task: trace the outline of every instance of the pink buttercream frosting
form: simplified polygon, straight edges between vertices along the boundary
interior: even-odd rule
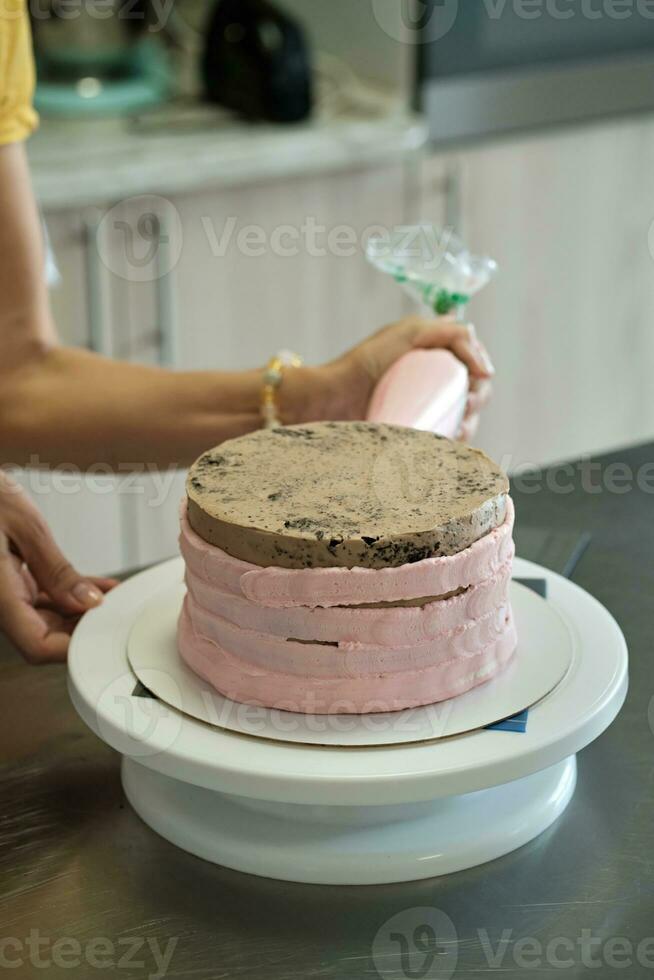
[[[357,642],[345,642],[335,645],[296,641],[237,626],[197,605],[189,594],[186,599],[187,613],[197,633],[253,666],[279,673],[316,677],[351,677],[393,673],[444,662],[456,657],[467,657],[473,655],[503,634],[508,618],[508,604],[504,602],[480,618],[416,644],[388,646]]]
[[[361,676],[321,676],[284,673],[255,664],[224,648],[196,631],[185,603],[179,622],[178,642],[180,654],[189,667],[212,686],[231,700],[286,710],[319,714],[369,713],[399,710],[437,702],[459,695],[492,678],[510,659],[516,647],[515,629],[510,614],[505,622],[505,628],[475,652],[465,656],[456,655],[447,660],[420,666],[409,666],[404,670]]]
[[[300,606],[313,608],[418,598],[444,594],[484,582],[495,574],[501,566],[512,559],[514,550],[512,539],[514,512],[512,501],[508,497],[506,517],[501,525],[456,555],[426,559],[410,564],[377,570],[359,567],[347,568],[286,569],[272,566],[260,567],[230,556],[220,549],[205,542],[189,525],[184,507],[181,514],[180,549],[190,571],[227,592],[244,596],[256,604],[273,608]]]
[[[380,570],[360,568],[288,569],[256,566],[233,557],[203,541],[191,528],[182,507],[180,545],[186,564],[187,595],[179,621],[178,648],[186,663],[217,690],[233,700],[289,710],[323,713],[354,713],[390,711],[446,700],[490,679],[509,661],[517,643],[508,594],[514,548],[511,536],[515,512],[509,498],[503,524],[458,554]],[[458,593],[417,606],[361,605],[443,595]]]
[[[280,637],[308,641],[347,643],[357,642],[387,646],[405,646],[420,643],[482,617],[508,599],[512,565],[509,559],[489,578],[450,598],[433,601],[422,606],[350,607],[263,607],[245,598],[222,590],[187,567],[186,580],[188,590],[196,605],[243,628]]]

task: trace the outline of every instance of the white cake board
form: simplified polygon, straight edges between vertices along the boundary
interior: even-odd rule
[[[572,637],[572,661],[557,688],[531,709],[525,734],[482,730],[445,739],[380,747],[324,747],[254,738],[208,725],[155,700],[133,696],[136,679],[127,659],[127,638],[145,603],[181,578],[177,559],[137,575],[108,595],[102,605],[85,616],[73,635],[69,659],[69,691],[79,714],[100,737],[124,755],[123,780],[128,799],[142,818],[167,839],[194,854],[238,870],[295,881],[349,884],[378,883],[431,877],[485,862],[523,845],[550,825],[563,811],[574,791],[575,753],[594,739],[611,723],[623,703],[627,688],[627,652],[621,631],[606,609],[579,587],[539,566],[516,560],[515,575],[547,579],[548,600],[564,620]]]
[[[149,691],[174,708],[211,725],[248,735],[282,741],[319,745],[355,746],[400,744],[453,736],[480,728],[509,717],[535,704],[555,688],[569,667],[572,659],[573,641],[571,631],[552,605],[520,583],[512,582],[511,602],[519,639],[518,649],[507,667],[494,679],[461,696],[433,705],[396,712],[361,715],[310,715],[269,709],[259,705],[238,704],[219,694],[204,680],[187,667],[178,654],[176,638],[177,620],[185,592],[182,583],[175,583],[145,603],[131,630],[128,641],[128,660],[137,677]]]

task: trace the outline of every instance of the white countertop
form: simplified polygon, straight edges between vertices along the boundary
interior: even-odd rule
[[[398,160],[426,145],[428,128],[420,117],[398,111],[372,119],[319,119],[292,126],[252,125],[232,120],[219,112],[189,109],[136,122],[123,119],[43,121],[28,147],[36,194],[43,209],[54,210],[108,202],[143,193],[173,194],[348,168]]]

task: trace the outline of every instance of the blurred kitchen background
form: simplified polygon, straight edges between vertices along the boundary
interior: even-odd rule
[[[370,231],[422,220],[454,228],[474,250],[494,256],[501,270],[468,311],[497,364],[496,392],[476,442],[512,471],[654,437],[654,3],[621,1],[417,0],[134,0],[42,0],[32,8],[42,126],[28,144],[33,176],[59,273],[52,271],[52,304],[64,340],[118,357],[182,368],[242,368],[260,365],[281,346],[297,349],[311,362],[321,362],[413,308],[396,285],[368,266],[361,243]],[[39,476],[36,498],[70,557],[85,571],[116,571],[173,555],[183,474],[122,479],[97,473],[81,487],[76,474]]]

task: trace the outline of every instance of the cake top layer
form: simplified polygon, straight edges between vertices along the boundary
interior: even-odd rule
[[[258,565],[296,568],[341,566],[374,568],[395,567],[429,557],[456,554],[501,523],[505,516],[508,480],[499,467],[480,451],[424,431],[383,424],[360,422],[322,422],[260,431],[226,442],[202,455],[191,468],[187,477],[188,517],[192,528],[205,540],[235,557]]]

